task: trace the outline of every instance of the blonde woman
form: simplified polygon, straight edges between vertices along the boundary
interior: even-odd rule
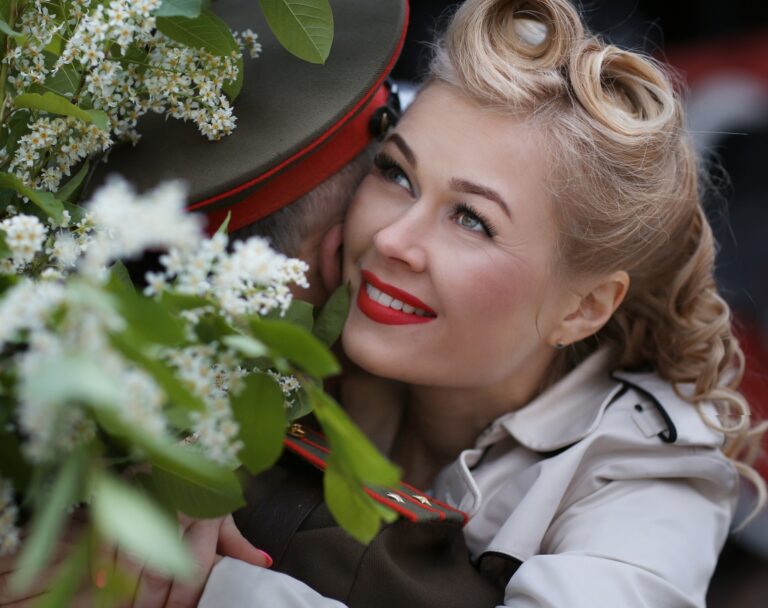
[[[646,57],[608,45],[586,32],[578,14],[566,0],[468,0],[457,12],[436,51],[431,78],[382,148],[373,169],[356,194],[345,227],[344,275],[356,296],[342,338],[349,359],[371,374],[405,383],[405,397],[388,412],[375,411],[377,437],[410,481],[471,515],[464,531],[471,558],[480,570],[503,581],[506,606],[703,607],[708,583],[731,524],[740,472],[756,484],[763,505],[765,485],[745,463],[759,434],[738,387],[743,362],[728,310],[713,279],[715,244],[701,205],[701,180],[680,101],[663,67]],[[219,605],[249,583],[234,564],[225,560],[213,573],[204,600]],[[318,606],[325,599],[287,600],[283,605]]]

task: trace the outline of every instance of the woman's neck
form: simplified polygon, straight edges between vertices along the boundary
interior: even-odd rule
[[[430,486],[438,472],[458,457],[461,451],[473,447],[479,436],[496,418],[524,406],[537,394],[540,385],[539,374],[522,378],[518,377],[491,387],[471,388],[450,388],[412,385],[408,387],[408,396],[402,418],[390,452],[390,457],[403,468],[405,480],[420,488]]]

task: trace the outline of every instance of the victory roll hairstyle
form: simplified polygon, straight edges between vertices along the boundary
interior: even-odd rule
[[[431,79],[449,84],[482,106],[523,118],[540,130],[551,169],[549,186],[558,229],[558,272],[564,278],[623,270],[631,276],[627,297],[604,328],[593,337],[559,352],[551,383],[601,345],[609,344],[616,353],[616,366],[627,368],[649,365],[674,386],[679,395],[694,406],[710,401],[717,407],[719,421],[702,415],[704,422],[726,434],[725,451],[740,472],[756,485],[760,506],[766,502],[765,483],[751,467],[767,424],[753,425],[747,402],[738,390],[744,367],[744,356],[732,329],[731,311],[718,292],[714,277],[715,241],[701,204],[702,172],[685,126],[683,105],[667,69],[652,58],[608,44],[587,31],[576,9],[567,0],[467,0],[456,12],[442,40],[438,42],[430,70]]]

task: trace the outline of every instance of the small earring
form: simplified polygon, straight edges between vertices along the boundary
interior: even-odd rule
[[[562,342],[557,342],[555,346],[556,349],[558,350],[562,350],[565,346],[566,345]]]

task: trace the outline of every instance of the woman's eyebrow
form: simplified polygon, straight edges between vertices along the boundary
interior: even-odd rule
[[[510,219],[512,219],[512,215],[509,207],[498,192],[488,187],[467,180],[456,178],[450,180],[450,188],[457,191],[481,196],[497,204]]]
[[[408,162],[415,168],[417,167],[417,163],[415,155],[413,151],[410,147],[400,135],[395,132],[387,137],[385,144],[390,142],[396,145]]]

